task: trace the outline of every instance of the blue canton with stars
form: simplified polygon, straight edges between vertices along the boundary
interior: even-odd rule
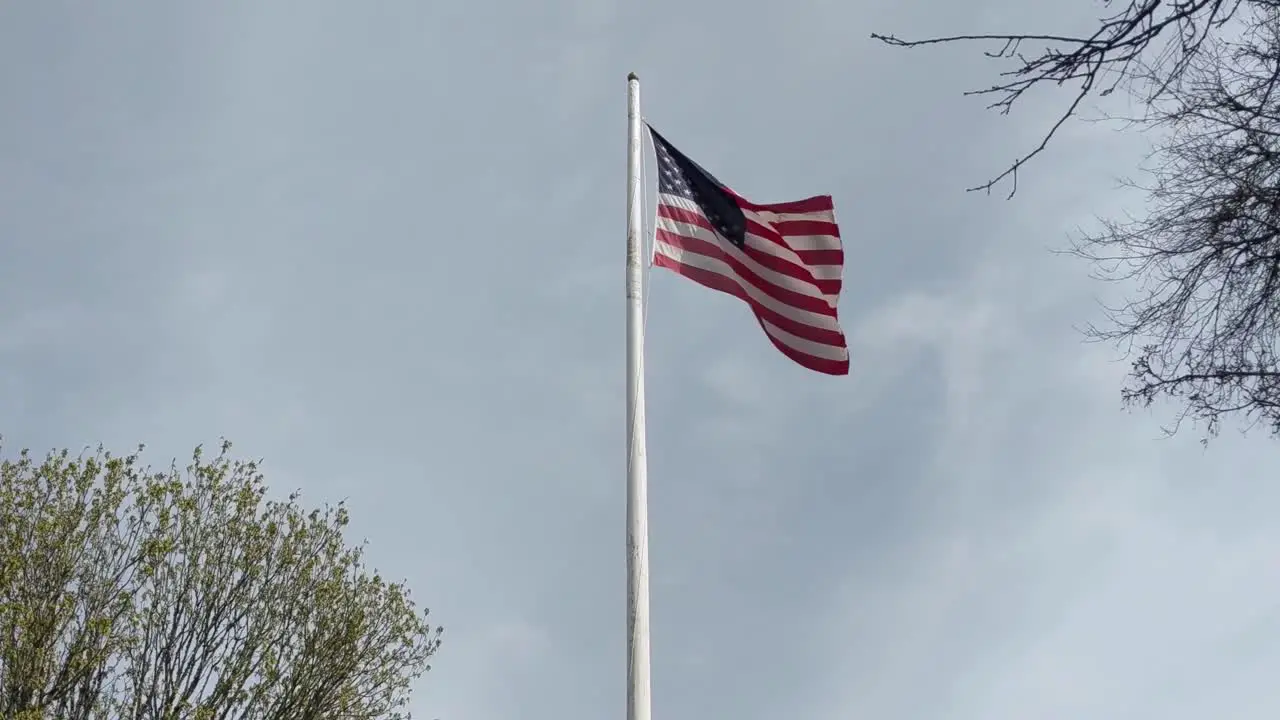
[[[660,193],[679,196],[694,202],[701,210],[718,234],[733,245],[740,248],[744,246],[747,222],[742,209],[719,181],[675,148],[650,126],[649,130],[654,144],[658,168],[658,189]]]

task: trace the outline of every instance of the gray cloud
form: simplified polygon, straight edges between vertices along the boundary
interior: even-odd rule
[[[374,564],[407,579],[448,628],[446,647],[414,700],[420,718],[589,718],[623,712],[623,256],[625,72],[642,74],[646,115],[677,144],[739,190],[765,200],[833,193],[850,255],[841,313],[854,347],[851,377],[810,376],[775,353],[741,304],[659,271],[650,278],[649,355],[655,713],[663,718],[764,717],[1273,717],[1276,708],[1262,671],[1276,664],[1276,534],[1265,511],[1276,504],[1270,442],[1228,436],[1203,451],[1193,436],[1156,440],[1167,411],[1121,413],[1116,352],[1082,344],[1071,326],[1092,316],[1099,293],[1081,264],[1047,253],[1094,212],[1133,203],[1110,186],[1143,144],[1093,127],[1074,128],[1024,179],[1024,191],[1009,204],[960,192],[1035,139],[1054,98],[1037,98],[1013,119],[990,116],[958,93],[987,79],[992,66],[957,52],[897,54],[863,39],[872,30],[920,33],[1089,19],[996,0],[942,10],[917,3],[698,6],[667,1],[643,5],[584,1],[554,5],[422,3],[179,6],[154,1],[111,13],[53,1],[0,8],[0,303],[0,428],[9,447],[149,442],[156,463],[227,434],[246,455],[265,456],[272,486],[320,502],[348,498]]]

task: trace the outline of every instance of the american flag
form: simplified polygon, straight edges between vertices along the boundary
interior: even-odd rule
[[[805,368],[833,375],[847,375],[849,368],[847,342],[838,321],[837,304],[842,282],[843,252],[831,196],[824,195],[791,202],[767,204],[753,203],[726,187],[649,127],[659,169],[654,264],[671,270],[706,287],[732,295],[748,303],[766,335],[781,352]]]

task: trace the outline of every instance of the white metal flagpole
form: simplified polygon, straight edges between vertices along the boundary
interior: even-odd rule
[[[649,578],[646,435],[645,430],[644,354],[644,285],[642,255],[641,178],[642,126],[639,98],[639,78],[634,72],[628,78],[628,174],[626,295],[627,437],[627,486],[628,658],[627,720],[651,720],[650,689]]]

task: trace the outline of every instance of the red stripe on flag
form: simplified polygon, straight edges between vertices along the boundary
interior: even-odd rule
[[[835,296],[841,291],[841,278],[816,278],[811,268],[820,265],[839,266],[843,264],[843,250],[793,250],[779,237],[772,241],[784,247],[796,255],[800,262],[794,262],[756,247],[749,243],[739,249],[742,253],[764,268],[817,287],[821,294]],[[698,226],[711,235],[716,234],[712,224],[701,214],[683,207],[660,204],[658,208],[658,217]],[[718,247],[693,250],[702,254],[720,257],[722,253]],[[749,223],[748,232],[759,237],[764,237],[760,223]],[[705,246],[706,241],[695,239]],[[676,237],[684,237],[673,232]]]
[[[729,189],[729,193],[737,199],[739,205],[745,209],[756,211],[787,213],[808,213],[831,212],[835,211],[832,197],[828,195],[822,195],[796,201],[764,204],[755,203]]]
[[[826,331],[798,323],[763,306],[751,299],[737,282],[726,276],[684,264],[665,255],[656,254],[655,265],[669,269],[708,288],[728,294],[745,301],[751,306],[758,321],[765,320],[792,334],[820,343],[848,350],[842,333]],[[761,324],[762,329],[776,347],[794,361],[807,368],[833,375],[844,375],[848,373],[849,363],[847,356],[842,360],[816,357],[786,345],[776,338]]]

